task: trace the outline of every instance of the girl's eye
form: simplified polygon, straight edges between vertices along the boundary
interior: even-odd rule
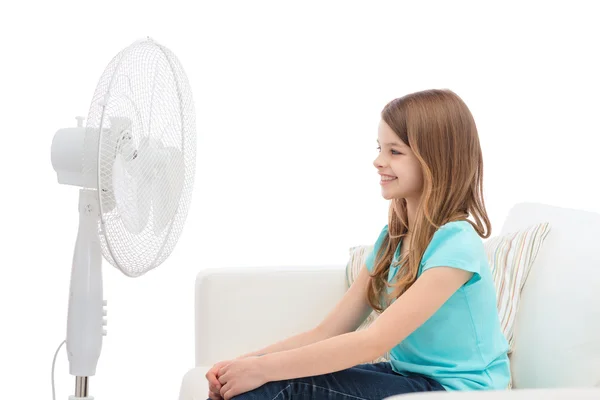
[[[390,150],[392,151],[392,154],[400,155],[403,154],[399,152],[394,150]],[[381,147],[379,145],[377,148],[378,151],[381,151]]]

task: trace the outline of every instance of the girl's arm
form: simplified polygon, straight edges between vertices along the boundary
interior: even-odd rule
[[[283,340],[256,351],[239,356],[238,359],[255,356],[261,356],[266,354],[298,348],[323,340],[328,338],[322,334],[323,333],[315,328],[306,331]]]
[[[356,330],[372,311],[367,299],[367,290],[370,278],[368,271],[363,264],[358,276],[342,298],[334,308],[317,327],[286,339],[259,350],[243,355],[237,358],[264,355],[299,348],[342,334]]]
[[[437,311],[452,294],[471,278],[471,272],[449,267],[436,267],[425,271],[410,288],[380,315],[368,329],[344,334],[299,348],[266,355],[258,360],[268,380],[273,381],[325,374],[338,371],[368,362],[387,352],[407,337]]]

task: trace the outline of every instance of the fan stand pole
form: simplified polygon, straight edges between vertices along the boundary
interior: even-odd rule
[[[67,351],[70,368],[70,374],[76,377],[75,396],[70,396],[68,400],[94,400],[88,393],[88,377],[95,375],[97,363],[101,352],[104,321],[102,275],[101,267],[102,257],[98,233],[98,226],[100,215],[100,210],[96,190],[80,189],[79,204],[79,228],[75,248],[71,273],[67,327]]]
[[[76,379],[75,395],[74,399],[88,398],[88,377],[81,377],[77,376]]]

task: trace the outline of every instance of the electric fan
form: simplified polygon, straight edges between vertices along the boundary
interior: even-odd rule
[[[75,393],[69,400],[93,400],[88,393],[88,377],[95,375],[105,330],[106,302],[103,298],[102,271],[102,256],[129,277],[138,277],[162,264],[173,250],[180,236],[189,209],[195,172],[196,150],[195,113],[192,95],[187,77],[178,59],[169,49],[150,38],[135,42],[118,53],[105,68],[94,93],[85,126],[82,117],[77,117],[77,127],[61,129],[56,132],[51,147],[51,161],[59,183],[79,187],[79,226],[72,265],[69,296],[66,344],[71,375],[76,376]]]

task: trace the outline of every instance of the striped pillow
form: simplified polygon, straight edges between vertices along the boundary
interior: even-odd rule
[[[374,250],[374,245],[363,245],[361,246],[355,246],[350,248],[349,251],[350,258],[349,259],[346,266],[346,281],[347,287],[348,289],[357,277],[362,267],[365,263],[366,257]]]
[[[361,246],[354,246],[349,249],[350,257],[346,267],[346,283],[348,289],[357,277],[361,269],[365,262],[366,258],[374,249],[374,245],[365,245]],[[368,326],[377,318],[377,314],[374,310],[357,329],[357,331],[368,328]],[[390,360],[390,355],[389,352],[371,361],[373,363],[381,362]]]
[[[484,245],[496,288],[497,306],[502,330],[509,344],[509,353],[512,352],[514,339],[513,335],[515,318],[517,313],[522,290],[530,270],[545,239],[550,230],[550,226],[547,222],[533,225],[519,231],[488,239]]]

